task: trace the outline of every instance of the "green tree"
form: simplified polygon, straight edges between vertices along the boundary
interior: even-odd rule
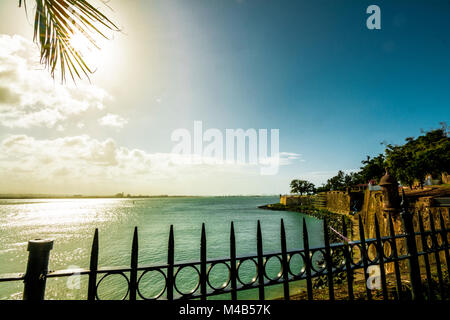
[[[450,172],[450,139],[448,133],[448,127],[444,122],[441,128],[427,132],[423,135],[416,138],[410,137],[406,139],[406,143],[400,146],[388,144],[386,147],[386,162],[390,168],[390,172],[403,184],[411,186],[416,180],[422,185],[427,174],[431,174],[435,177],[439,177],[442,172]]]
[[[343,171],[339,170],[336,176],[335,176],[331,178],[327,181],[327,184],[332,191],[343,190],[345,187],[345,175]]]
[[[310,194],[315,192],[315,186],[311,182],[304,180],[292,180],[290,184],[291,189],[291,193],[303,195],[304,194]]]
[[[427,132],[417,138],[406,138],[406,143],[403,145],[386,145],[385,154],[380,154],[373,158],[369,156],[361,162],[362,166],[359,171],[346,174],[342,171],[338,171],[337,175],[327,180],[327,183],[317,188],[315,192],[324,192],[334,190],[344,190],[358,184],[363,184],[367,183],[371,180],[375,180],[378,182],[385,173],[385,167],[390,167],[390,174],[395,176],[402,184],[412,186],[415,181],[419,181],[422,185],[425,175],[430,174],[435,177],[440,177],[443,172],[450,173],[450,147],[449,128],[446,123],[441,123],[441,128]]]
[[[373,158],[367,155],[367,159],[362,161],[363,166],[361,167],[359,172],[360,178],[360,183],[367,183],[371,180],[376,180],[378,183],[380,179],[385,173],[385,168],[386,166],[385,161],[385,157],[383,154],[379,154],[379,155]]]
[[[353,172],[346,174],[340,169],[337,174],[337,175],[327,180],[327,183],[316,189],[317,192],[336,191],[341,191],[346,190],[348,187],[349,189],[358,184],[363,183],[364,179],[361,174],[361,172]]]
[[[321,186],[316,188],[316,192],[318,193],[323,192],[327,192],[331,190],[331,189],[328,184],[322,184]]]
[[[88,77],[94,72],[87,64],[81,52],[73,46],[72,40],[75,35],[82,37],[92,44],[93,46],[98,47],[95,37],[98,36],[105,38],[104,30],[108,30],[119,31],[118,27],[98,9],[91,5],[92,1],[82,0],[34,0],[36,5],[34,27],[34,40],[40,47],[41,62],[48,68],[53,78],[58,64],[63,82],[66,78],[66,71],[68,71],[75,82],[75,77],[81,78],[83,73]],[[24,6],[26,11],[27,4],[26,0],[19,0],[19,7]]]

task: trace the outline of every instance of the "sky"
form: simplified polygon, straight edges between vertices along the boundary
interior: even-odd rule
[[[341,170],[348,172],[357,170],[367,155],[374,156],[385,151],[381,142],[399,144],[407,137],[420,135],[420,131],[439,127],[440,122],[449,120],[450,76],[450,1],[308,0],[289,1],[253,0],[110,0],[107,6],[98,3],[98,7],[121,27],[121,32],[112,34],[110,40],[101,42],[101,50],[86,53],[96,70],[89,80],[62,83],[39,64],[39,49],[33,42],[33,1],[28,0],[29,14],[17,7],[18,1],[10,0],[0,2],[0,193],[111,194],[122,192],[134,194],[202,195],[271,194],[288,193],[291,179],[307,179],[318,186]],[[183,128],[194,134],[194,121],[201,121],[204,129],[217,129],[225,135],[226,129],[279,129],[280,168],[275,175],[261,175],[260,166],[247,163],[219,164],[173,163],[173,132]],[[381,30],[369,30],[366,26],[367,6],[377,4],[381,12]]]

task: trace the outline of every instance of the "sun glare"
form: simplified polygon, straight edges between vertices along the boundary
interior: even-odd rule
[[[89,68],[93,71],[100,67],[100,66],[104,60],[101,56],[101,50],[93,45],[83,34],[77,33],[72,36],[70,40],[71,47],[81,54],[82,57],[86,62]]]

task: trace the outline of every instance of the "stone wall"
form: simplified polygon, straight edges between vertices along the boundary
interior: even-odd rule
[[[380,230],[381,236],[385,236],[389,235],[388,220],[388,216],[383,211],[383,196],[381,191],[372,191],[366,190],[364,197],[364,203],[362,209],[359,213],[362,219],[365,229],[366,237],[375,237],[375,216],[377,216],[380,226]],[[425,220],[429,213],[430,212],[438,218],[438,213],[440,210],[443,214],[445,222],[448,220],[449,208],[447,207],[435,207],[434,204],[433,197],[419,197],[416,201],[412,200],[407,197],[407,200],[410,201],[410,209],[414,214],[414,223],[417,228],[416,231],[418,231],[418,212],[420,210]],[[399,214],[393,216],[394,223],[401,218]],[[396,233],[404,232],[401,227],[395,228]]]
[[[434,207],[434,202],[432,197],[424,197],[418,199],[413,205],[412,209],[415,213],[413,220],[414,226],[416,231],[420,230],[419,220],[419,216],[418,212],[420,211],[422,217],[424,229],[426,231],[431,231],[431,220],[430,215],[432,216],[434,223],[434,229],[437,230],[441,229],[440,213],[442,214],[444,225],[441,227],[446,228],[450,228],[450,222],[449,218],[450,208],[448,207]],[[418,236],[416,240],[418,250],[422,250],[422,239]],[[441,264],[445,262],[445,254],[442,250],[440,253],[440,258]],[[430,254],[429,259],[430,263],[436,263],[435,259],[434,254]],[[436,239],[439,245],[442,245],[443,240],[439,234]],[[421,256],[419,260],[422,266],[424,265],[424,260]],[[426,238],[425,241],[431,243],[431,239]],[[447,241],[450,241],[450,236],[448,236]]]
[[[365,193],[351,193],[340,191],[332,191],[322,195],[326,200],[326,209],[331,212],[338,214],[344,214],[352,217],[352,229],[351,240],[359,240],[360,236],[359,229],[359,215],[364,225],[364,234],[366,239],[376,238],[375,221],[375,216],[379,224],[381,237],[390,236],[389,217],[383,210],[383,195],[381,191],[373,191],[366,189]],[[416,232],[420,232],[419,225],[419,210],[423,218],[425,231],[430,230],[430,215],[433,216],[436,230],[441,229],[439,211],[443,214],[445,228],[450,228],[449,213],[450,207],[436,207],[433,197],[429,197],[407,198],[410,203],[410,211],[414,213],[413,220]],[[280,196],[280,203],[287,205],[313,205],[315,196]],[[400,214],[397,213],[392,216],[395,235],[404,233],[403,224]],[[404,238],[395,240],[399,256],[407,253],[406,242]],[[355,200],[361,201],[361,206],[357,214],[353,216],[349,215],[353,210],[352,206]],[[369,258],[374,259],[376,255],[376,248],[372,244],[368,249]],[[391,255],[391,246],[388,241],[384,246],[385,256]],[[416,243],[419,251],[422,251],[422,239],[416,236]],[[407,260],[400,261],[400,267],[403,271],[407,271]],[[394,271],[394,264],[386,264],[386,270],[389,274]],[[435,259],[433,254],[429,254],[429,259],[430,263],[434,263]],[[424,259],[422,255],[419,260],[422,269],[424,266]],[[444,252],[440,253],[441,263],[445,262]],[[356,258],[359,252],[354,252]],[[442,238],[437,240],[441,242]]]
[[[344,214],[348,214],[351,210],[351,197],[349,193],[344,191],[331,191],[326,193],[327,202],[327,206],[326,207],[328,211],[335,213]]]
[[[318,207],[317,205],[319,198],[324,200],[324,208],[333,213],[349,215],[354,209],[354,204],[356,199],[359,204],[358,208],[359,210],[361,206],[363,201],[363,194],[360,192],[332,191],[324,193],[314,196],[285,195],[280,195],[280,203],[289,206],[297,205],[314,206]]]
[[[442,173],[442,175],[441,179],[443,184],[450,184],[450,175],[446,173]]]
[[[313,200],[312,196],[289,195],[281,195],[280,198],[280,203],[287,206],[291,206],[304,205],[302,206],[312,205]]]
[[[352,240],[360,240],[359,223],[359,215],[363,223],[365,239],[376,238],[375,221],[375,216],[377,219],[379,224],[381,237],[390,235],[388,215],[383,212],[383,196],[381,191],[371,191],[367,189],[364,194],[364,201],[362,209],[358,214],[354,216],[352,223],[353,227]],[[395,233],[398,234],[402,232],[402,223],[399,216],[393,215],[393,224]],[[403,239],[395,241],[397,246],[399,255],[406,253],[406,244]],[[368,253],[369,257],[375,257],[376,253],[375,246],[371,245],[368,249]],[[393,264],[386,264],[386,270],[388,273],[393,272],[394,268]],[[390,244],[384,246],[385,255],[390,256]],[[406,266],[406,263],[400,263],[401,270],[405,270]]]
[[[374,229],[373,227],[369,228],[369,226],[374,226],[375,214],[379,220],[380,226],[385,224],[382,218],[383,207],[382,198],[383,196],[381,191],[371,191],[367,189],[364,194],[364,201],[362,209],[359,213],[362,219],[365,229],[366,236],[373,237],[375,236]],[[382,236],[387,235],[382,227]]]
[[[381,237],[390,235],[388,215],[383,212],[383,196],[381,191],[372,191],[366,190],[364,198],[364,204],[362,209],[357,216],[354,217],[352,223],[354,228],[352,234],[353,240],[359,240],[358,216],[360,214],[364,227],[365,238],[376,238],[375,223],[375,217],[377,217],[379,224]],[[419,226],[419,210],[423,218],[425,231],[430,230],[430,215],[434,217],[435,230],[441,229],[440,223],[439,212],[443,214],[445,228],[450,228],[449,213],[449,207],[433,207],[434,203],[432,197],[422,197],[410,203],[410,211],[413,212],[413,221],[416,233],[420,231]],[[395,234],[405,233],[404,232],[401,216],[398,212],[393,218],[393,225]],[[405,239],[397,239],[396,244],[399,255],[406,254],[406,244]],[[419,251],[422,250],[422,241],[420,237],[416,237],[416,243]],[[384,247],[387,257],[390,253],[390,245],[388,244]],[[387,272],[393,272],[393,263],[386,267]],[[375,254],[375,247],[369,248],[369,256]],[[433,254],[428,256],[431,263],[435,262]],[[400,265],[401,268],[406,270],[406,262],[402,262]],[[441,252],[441,262],[445,260],[444,252]],[[424,267],[424,261],[422,256],[419,263]]]
[[[357,212],[361,209],[364,199],[363,193],[361,192],[336,191],[331,191],[326,193],[327,203],[326,207],[328,211],[339,214],[349,215],[356,210]]]

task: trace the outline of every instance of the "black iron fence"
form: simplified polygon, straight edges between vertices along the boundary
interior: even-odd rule
[[[89,276],[87,300],[99,300],[98,287],[109,275],[120,275],[125,278],[128,286],[124,299],[134,300],[139,299],[149,300],[164,299],[170,300],[183,299],[198,299],[205,300],[210,296],[230,294],[232,300],[236,300],[238,291],[253,289],[257,289],[259,299],[264,301],[266,287],[274,285],[283,285],[284,299],[290,300],[290,285],[293,281],[306,280],[307,299],[314,299],[315,290],[312,282],[317,278],[326,279],[329,299],[335,300],[335,288],[334,281],[337,274],[345,274],[348,299],[355,299],[354,288],[355,272],[363,272],[366,283],[371,280],[368,271],[371,266],[379,266],[380,289],[383,299],[389,299],[385,265],[392,264],[395,277],[396,298],[402,299],[402,272],[399,263],[407,262],[412,299],[424,299],[424,289],[419,257],[423,257],[428,292],[431,288],[432,274],[432,267],[436,269],[441,299],[449,295],[445,287],[450,268],[448,229],[445,225],[442,212],[439,212],[440,229],[436,229],[432,215],[430,215],[431,230],[425,232],[422,218],[419,212],[419,230],[414,231],[413,214],[404,208],[401,214],[404,232],[396,235],[393,226],[392,217],[389,216],[389,235],[381,237],[378,220],[375,216],[375,238],[366,239],[363,223],[359,217],[359,232],[360,240],[330,244],[330,231],[327,221],[323,222],[324,246],[310,248],[307,225],[303,219],[303,249],[295,250],[287,250],[284,224],[282,219],[280,232],[281,252],[265,253],[263,247],[263,238],[259,220],[257,226],[257,254],[247,256],[237,256],[234,226],[231,222],[229,245],[229,257],[221,259],[207,259],[207,241],[204,223],[201,231],[200,261],[179,263],[174,261],[174,228],[170,227],[167,264],[143,266],[138,264],[139,249],[137,228],[135,228],[132,245],[130,266],[122,267],[99,268],[98,263],[99,251],[98,230],[95,231],[90,258],[90,268],[48,272],[49,255],[54,242],[40,240],[30,241],[28,246],[29,256],[26,273],[0,277],[0,283],[12,281],[24,281],[24,299],[41,300],[45,297],[46,279],[79,275]],[[158,272],[164,279],[164,286],[160,293],[152,297],[145,296],[142,292],[142,279],[148,272]],[[184,292],[177,287],[177,277],[184,268],[192,268],[198,276],[195,288],[188,292]],[[211,270],[218,265],[223,265],[228,273],[226,282],[221,286],[217,287],[212,284],[210,277]],[[247,260],[254,264],[256,273],[251,281],[245,282],[240,276],[240,268]],[[272,259],[278,260],[281,266],[280,271],[276,276],[271,276],[267,271],[267,263]],[[291,266],[295,257],[301,258],[303,266],[297,273]],[[370,301],[373,297],[373,291],[369,286],[365,286],[365,296]],[[406,252],[402,253],[396,246],[401,241],[406,242]],[[342,238],[347,239],[347,227],[343,218]],[[416,244],[417,239],[421,240],[422,247],[420,252]],[[446,276],[441,266],[447,269]],[[445,265],[441,260],[442,255],[445,260]],[[375,252],[371,257],[368,251]],[[432,297],[429,291],[427,298]]]

